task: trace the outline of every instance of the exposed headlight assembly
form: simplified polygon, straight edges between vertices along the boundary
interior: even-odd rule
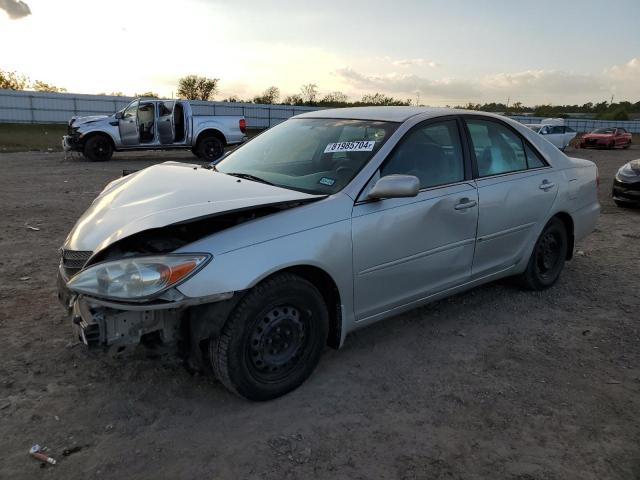
[[[171,254],[169,255],[134,257],[100,263],[90,267],[74,276],[66,285],[70,290],[101,298],[120,300],[144,300],[155,296],[185,280],[202,268],[212,257],[207,254]]]

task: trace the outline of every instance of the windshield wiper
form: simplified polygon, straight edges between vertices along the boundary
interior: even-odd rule
[[[274,184],[266,180],[256,176],[247,173],[233,172],[229,173],[225,172],[224,173],[228,175],[253,181],[266,184],[269,185],[274,185]]]

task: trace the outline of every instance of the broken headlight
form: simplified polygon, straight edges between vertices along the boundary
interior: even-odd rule
[[[101,263],[90,267],[74,276],[67,284],[68,289],[76,292],[98,297],[122,300],[140,300],[155,296],[185,280],[204,266],[211,257],[207,254],[175,254],[171,255],[135,257]]]

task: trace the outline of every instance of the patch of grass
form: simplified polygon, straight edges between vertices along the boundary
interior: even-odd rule
[[[61,143],[62,137],[67,132],[67,126],[64,124],[4,124],[0,123],[0,152],[7,152],[30,151],[37,150],[46,151],[50,149],[54,151],[62,151]]]
[[[64,124],[6,124],[0,123],[0,153],[5,152],[36,151],[61,151],[62,136],[66,134],[68,127]],[[247,137],[252,138],[264,130],[251,129],[247,129]]]

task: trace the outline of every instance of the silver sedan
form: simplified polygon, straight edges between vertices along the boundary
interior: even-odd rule
[[[271,399],[298,387],[313,371],[326,344],[338,349],[353,330],[426,303],[503,277],[514,276],[524,287],[538,291],[554,285],[578,241],[592,231],[599,215],[597,167],[591,162],[568,157],[525,126],[500,116],[459,110],[400,107],[373,107],[315,111],[297,116],[261,134],[210,167],[164,162],[111,182],[78,221],[63,245],[58,280],[60,299],[69,311],[76,336],[86,344],[120,350],[143,341],[175,344],[193,368],[210,361],[219,380],[233,392],[253,400]]]

